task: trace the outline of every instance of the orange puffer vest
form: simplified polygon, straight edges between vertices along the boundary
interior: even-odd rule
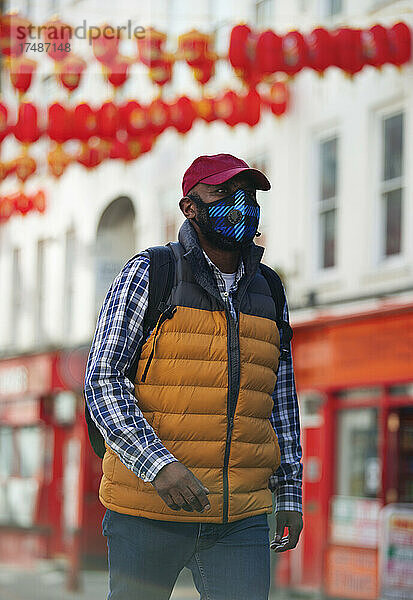
[[[168,302],[177,308],[171,319],[158,322],[142,347],[135,380],[135,394],[139,408],[166,448],[193,473],[209,490],[210,510],[204,513],[171,510],[162,500],[151,483],[145,482],[126,467],[107,444],[102,464],[103,472],[99,493],[101,504],[117,512],[161,520],[224,523],[272,511],[272,498],[268,483],[269,477],[280,466],[280,452],[276,434],[269,420],[273,405],[272,394],[276,381],[280,350],[280,336],[275,320],[275,306],[267,283],[258,267],[264,249],[252,243],[242,251],[245,271],[233,300],[239,319],[235,322],[221,297],[212,273],[203,256],[196,233],[189,221],[184,221],[179,233],[179,241],[171,244],[176,259],[175,282]],[[155,350],[147,370],[146,378],[141,379],[153,346]]]

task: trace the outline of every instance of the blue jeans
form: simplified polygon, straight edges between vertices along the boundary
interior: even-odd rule
[[[269,527],[266,513],[245,518],[227,524],[196,522],[163,521],[122,514],[107,509],[102,522],[103,535],[107,537],[109,574],[109,594],[106,600],[169,600],[180,571],[186,566],[190,569],[201,600],[268,600],[270,577]]]

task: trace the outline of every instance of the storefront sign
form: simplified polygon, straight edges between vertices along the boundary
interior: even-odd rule
[[[413,359],[413,312],[411,307],[397,311],[396,304],[393,312],[389,312],[389,305],[382,312],[378,309],[369,314],[329,315],[307,323],[296,323],[294,328],[293,349],[295,375],[300,389],[334,386],[359,385],[365,385],[369,381],[377,385],[383,382],[411,379]]]
[[[326,559],[326,587],[325,592],[327,596],[350,599],[371,600],[377,600],[377,551],[370,549],[335,547],[333,546],[328,549]]]
[[[380,575],[381,599],[386,600],[411,600],[413,596],[413,505],[390,504],[382,509],[381,516],[380,541]]]
[[[16,396],[29,392],[34,394],[46,393],[50,391],[52,384],[52,356],[48,355],[37,355],[8,359],[0,362],[0,400]]]
[[[330,530],[330,541],[334,544],[339,544],[367,548],[376,548],[378,541],[378,532],[381,504],[378,500],[362,498],[337,496],[332,498],[331,505]]]

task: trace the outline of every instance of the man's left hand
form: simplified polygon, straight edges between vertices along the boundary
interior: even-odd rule
[[[270,548],[277,552],[283,552],[295,548],[298,542],[300,534],[303,528],[303,522],[302,513],[297,511],[277,511],[275,514],[275,535],[274,539],[270,544]],[[288,528],[288,536],[283,539],[283,534],[286,527]]]

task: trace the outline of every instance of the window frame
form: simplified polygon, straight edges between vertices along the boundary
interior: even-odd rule
[[[316,236],[314,241],[315,245],[313,254],[316,273],[320,275],[336,273],[338,266],[338,234],[340,183],[340,133],[337,127],[319,133],[316,137],[315,142],[315,150],[314,155],[316,175],[315,182],[315,201],[314,205],[315,217],[314,215]],[[337,165],[336,174],[336,185],[335,196],[325,199],[321,198],[321,145],[334,139],[337,139],[336,160]],[[335,227],[335,245],[334,264],[328,267],[323,267],[322,262],[323,253],[322,242],[321,215],[327,211],[334,209],[336,218]]]
[[[401,190],[401,200],[402,212],[404,203],[406,173],[405,154],[406,138],[405,134],[406,126],[406,112],[403,110],[397,110],[381,116],[380,122],[380,163],[379,167],[380,171],[379,191],[380,233],[380,244],[379,251],[382,262],[387,260],[387,259],[402,255],[404,250],[403,218],[401,218],[401,229],[400,252],[387,255],[386,252],[387,241],[384,230],[386,209],[384,195],[393,191]],[[402,146],[402,175],[391,179],[384,179],[385,155],[386,140],[385,137],[385,122],[390,119],[399,115],[403,115]]]
[[[253,8],[254,12],[253,16],[253,20],[256,26],[260,28],[267,28],[273,26],[273,20],[275,16],[275,0],[255,0]],[[259,13],[260,8],[264,8],[265,6],[264,12],[265,14],[260,16]],[[264,22],[261,20],[264,16],[266,20],[268,11],[268,19]]]
[[[11,346],[18,346],[20,338],[20,326],[23,309],[23,274],[22,251],[21,246],[13,246],[11,250],[11,269],[12,287],[11,292],[12,304],[10,308],[10,321],[11,325],[10,334],[10,340]]]
[[[375,216],[372,234],[373,239],[371,257],[371,269],[375,271],[380,270],[385,272],[404,267],[407,261],[408,241],[408,226],[409,214],[402,219],[401,249],[400,253],[386,256],[385,252],[384,223],[384,210],[383,193],[387,184],[383,185],[384,131],[384,120],[400,113],[404,113],[404,136],[403,159],[403,185],[402,210],[408,211],[409,207],[404,199],[409,186],[409,174],[407,169],[408,165],[409,141],[406,135],[408,129],[410,116],[404,101],[399,101],[377,107],[373,114],[374,132],[372,138],[375,142],[372,155],[374,182],[372,196],[373,207],[372,212]]]

